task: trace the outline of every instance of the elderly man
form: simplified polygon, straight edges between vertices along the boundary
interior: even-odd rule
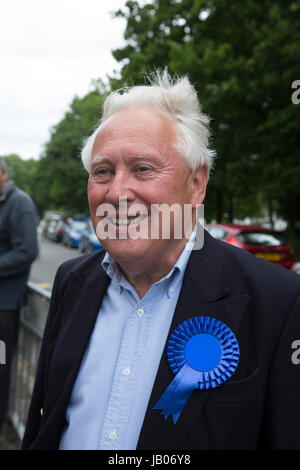
[[[300,448],[297,427],[299,415],[300,369],[292,361],[292,345],[300,336],[300,281],[297,275],[213,238],[205,231],[203,247],[201,243],[201,226],[197,224],[197,206],[203,202],[213,155],[208,148],[208,119],[200,110],[196,93],[186,77],[173,81],[165,72],[148,86],[133,87],[122,94],[113,92],[106,100],[100,125],[87,141],[82,152],[83,164],[89,173],[88,196],[93,225],[105,250],[65,262],[57,271],[40,357],[38,371],[23,444],[24,449],[212,449]],[[182,209],[171,213],[165,237],[163,224],[164,211],[157,211],[163,206]]]
[[[35,207],[29,195],[15,186],[12,181],[7,180],[6,166],[4,158],[0,157],[0,339],[5,345],[5,360],[0,366],[0,432],[3,425],[7,410],[10,374],[13,354],[16,347],[18,331],[20,309],[26,302],[26,287],[31,263],[35,258],[37,251],[37,239],[36,228],[37,216]]]

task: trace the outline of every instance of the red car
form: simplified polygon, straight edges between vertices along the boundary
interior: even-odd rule
[[[217,224],[207,224],[206,228],[213,237],[219,239],[248,251],[257,256],[290,269],[291,269],[295,262],[292,246],[285,238],[283,233],[275,230],[256,225]]]

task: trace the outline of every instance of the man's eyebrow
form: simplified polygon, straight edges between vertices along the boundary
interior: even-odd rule
[[[147,153],[143,154],[136,154],[128,155],[127,158],[134,161],[142,161],[149,160],[158,163],[162,162],[160,158],[152,154],[148,154]],[[91,169],[102,163],[112,163],[112,161],[110,157],[106,156],[100,156],[100,155],[94,157],[91,162]]]
[[[96,166],[101,163],[107,162],[111,162],[111,159],[109,157],[105,156],[96,156],[91,160],[91,164],[90,166],[92,170],[95,166]]]
[[[128,158],[133,160],[136,161],[143,161],[147,160],[156,162],[160,162],[161,160],[160,158],[152,154],[148,154],[144,153],[146,154],[133,154],[128,156]]]

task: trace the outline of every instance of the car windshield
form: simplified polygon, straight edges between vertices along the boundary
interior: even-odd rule
[[[251,231],[243,232],[237,235],[237,238],[242,242],[248,245],[264,246],[268,246],[272,247],[277,246],[282,246],[286,244],[284,237],[280,233],[276,232],[267,232]]]
[[[217,239],[223,240],[226,238],[227,234],[227,232],[219,227],[209,226],[206,227],[211,236],[212,236]]]
[[[85,228],[86,224],[86,222],[80,221],[75,221],[77,222],[73,222],[72,227],[72,229],[77,230],[83,230]]]

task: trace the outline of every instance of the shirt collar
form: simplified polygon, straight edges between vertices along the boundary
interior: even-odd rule
[[[192,246],[195,240],[196,235],[197,223],[196,223],[192,233],[189,240],[186,244],[184,249],[173,267],[165,277],[156,282],[156,285],[164,280],[169,279],[174,276],[185,273],[184,272],[187,264],[192,250]],[[125,279],[116,262],[107,251],[101,263],[103,269],[109,277],[120,285],[124,284]]]

